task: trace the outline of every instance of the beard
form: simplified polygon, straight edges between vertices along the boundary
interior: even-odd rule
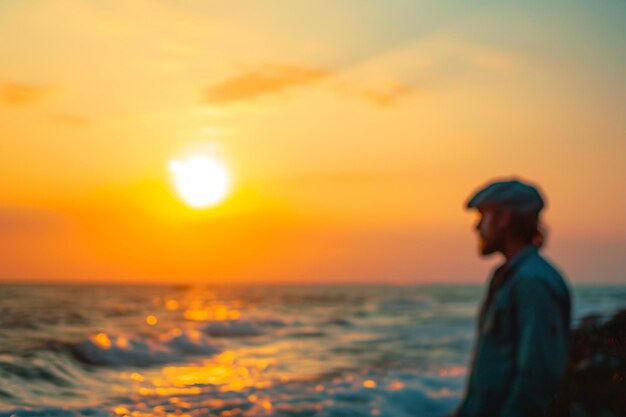
[[[484,237],[485,236],[479,236],[479,251],[480,255],[485,256],[490,255],[499,251],[501,246],[499,242],[495,240],[491,239],[491,240]]]

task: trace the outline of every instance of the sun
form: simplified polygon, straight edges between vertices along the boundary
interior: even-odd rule
[[[224,200],[228,193],[230,185],[230,177],[228,172],[224,165],[214,158],[203,156],[194,156],[182,161],[176,160],[170,161],[169,166],[171,172],[173,176],[174,185],[179,195],[189,206],[199,209],[212,207],[218,204]]]

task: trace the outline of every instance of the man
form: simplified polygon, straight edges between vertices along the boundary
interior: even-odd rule
[[[480,218],[475,227],[480,239],[480,254],[486,256],[500,252],[506,261],[494,271],[479,314],[477,336],[465,398],[454,415],[460,417],[527,417],[540,416],[552,401],[564,374],[567,360],[570,317],[570,297],[568,288],[561,275],[539,252],[543,239],[539,226],[540,213],[544,206],[544,201],[538,190],[531,185],[513,179],[491,183],[479,191],[468,201],[467,207],[479,210]]]

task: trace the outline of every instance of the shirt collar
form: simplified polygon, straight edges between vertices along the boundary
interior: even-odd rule
[[[503,265],[502,268],[503,269],[510,271],[516,268],[521,264],[529,257],[538,252],[538,247],[534,245],[530,244],[522,249],[508,262]]]

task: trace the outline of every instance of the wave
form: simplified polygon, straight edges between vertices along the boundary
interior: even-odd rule
[[[62,372],[55,372],[53,366],[49,365],[42,365],[24,364],[4,362],[0,362],[0,374],[5,376],[16,377],[26,381],[35,381],[37,380],[64,387],[71,385],[70,381],[62,376]],[[5,393],[10,396],[10,393]],[[4,391],[0,391],[1,394]]]
[[[36,330],[57,325],[86,325],[90,322],[89,318],[80,312],[70,311],[59,309],[52,311],[41,310],[29,311],[23,311],[28,307],[21,305],[17,307],[13,306],[4,309],[0,315],[0,329],[9,329],[13,330],[17,329]]]
[[[340,316],[334,316],[325,320],[322,324],[327,325],[334,325],[344,327],[349,327],[353,326],[353,322],[346,317]]]
[[[256,322],[240,320],[210,322],[199,330],[184,330],[176,329],[160,337],[154,337],[103,333],[92,334],[81,342],[70,347],[75,357],[81,361],[90,365],[109,366],[135,366],[142,367],[184,361],[186,356],[213,355],[220,350],[212,338],[244,337],[261,335],[263,332]],[[281,326],[286,324],[276,319],[260,320],[259,323],[271,326]]]
[[[197,331],[183,331],[177,329],[161,338],[153,338],[138,336],[111,335],[104,333],[99,333],[89,337],[74,348],[74,352],[79,359],[93,365],[121,366],[127,365],[132,366],[147,366],[182,361],[187,355],[212,355],[218,351],[217,347],[203,334]]]
[[[312,338],[317,338],[322,337],[327,335],[326,332],[313,327],[308,327],[290,331],[285,333],[285,337],[297,339]]]
[[[66,417],[101,417],[122,413],[130,415],[155,415],[157,409],[172,414],[207,415],[207,405],[215,415],[226,410],[230,416],[241,417],[261,415],[269,417],[292,416],[317,416],[322,417],[345,416],[370,416],[375,415],[401,417],[419,416],[435,417],[447,414],[458,404],[461,392],[458,382],[464,378],[447,369],[443,376],[440,370],[434,374],[408,371],[384,374],[369,372],[346,373],[328,377],[315,378],[311,380],[296,380],[268,386],[263,389],[252,387],[238,391],[219,392],[219,387],[207,387],[208,391],[190,394],[176,394],[177,400],[171,402],[161,396],[143,397],[141,403],[128,398],[102,405],[98,408],[44,408],[37,410],[16,409],[7,414],[0,413],[0,417],[41,417],[45,416]],[[183,408],[177,404],[185,404]]]
[[[261,326],[265,326],[275,328],[279,328],[294,324],[294,321],[283,318],[277,315],[263,315],[265,316],[256,317],[252,319],[253,323]]]
[[[243,320],[229,320],[225,321],[216,321],[208,323],[203,329],[204,332],[214,337],[236,337],[257,336],[262,334],[261,330],[254,322]]]
[[[16,409],[6,413],[0,411],[0,417],[11,417],[15,416],[22,417],[107,417],[111,415],[110,411],[106,409],[100,409],[90,408],[78,410],[71,410],[60,408],[43,408],[38,410]]]

